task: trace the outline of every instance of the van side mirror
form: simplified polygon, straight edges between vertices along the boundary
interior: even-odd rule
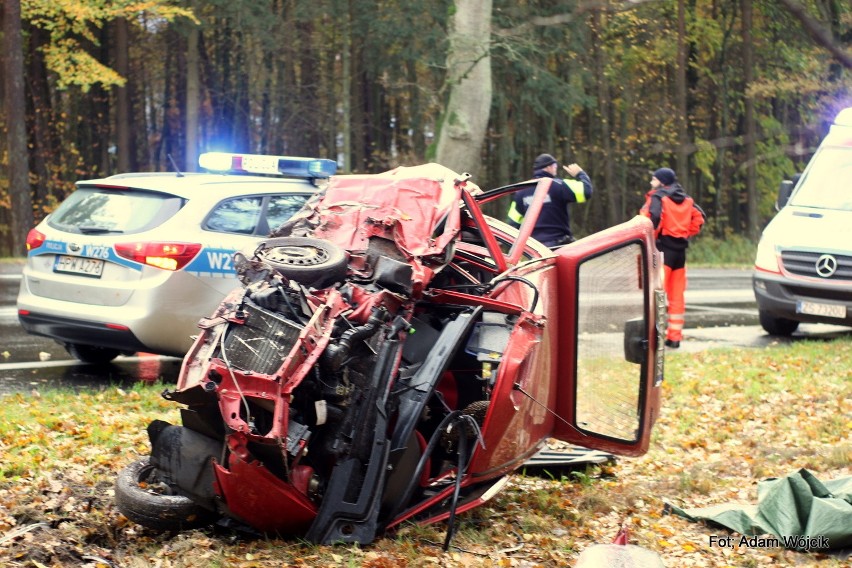
[[[794,187],[794,182],[790,180],[784,180],[780,184],[776,201],[775,206],[776,211],[780,211],[787,203]]]

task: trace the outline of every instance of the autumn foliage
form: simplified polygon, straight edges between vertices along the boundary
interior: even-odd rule
[[[174,0],[9,0],[20,5],[26,97],[1,115],[3,129],[16,120],[26,121],[27,150],[0,153],[0,204],[10,202],[9,192],[26,192],[38,221],[81,180],[126,171],[194,171],[199,151],[216,150],[326,157],[340,160],[342,171],[375,172],[432,160],[443,127],[458,117],[446,116],[454,79],[464,78],[464,69],[447,75],[452,14],[451,2],[246,0],[178,2]],[[491,105],[480,158],[462,170],[478,171],[477,184],[486,188],[529,178],[533,157],[544,151],[583,165],[600,191],[573,221],[581,236],[630,218],[641,204],[651,171],[662,165],[677,168],[680,180],[708,213],[710,233],[718,237],[728,232],[751,235],[770,215],[780,179],[800,171],[839,108],[852,105],[849,72],[838,54],[849,53],[851,11],[847,2],[809,0],[743,4],[738,0],[711,1],[517,2],[485,2],[479,21],[490,22]],[[11,248],[10,230],[19,214],[0,209],[0,254],[23,254]],[[18,181],[11,190],[9,169],[25,164],[30,186]],[[16,227],[21,241],[29,227]]]
[[[508,487],[489,503],[460,517],[460,529],[449,552],[441,551],[446,526],[407,526],[365,548],[307,545],[296,539],[262,538],[222,527],[176,534],[157,534],[129,522],[114,507],[112,489],[117,470],[149,452],[144,427],[154,418],[178,421],[177,407],[158,396],[164,385],[124,387],[106,385],[100,390],[34,391],[0,397],[0,564],[7,566],[168,567],[213,566],[264,567],[362,566],[376,568],[407,566],[571,566],[581,551],[592,544],[611,542],[626,521],[631,543],[657,552],[670,567],[843,566],[845,561],[819,553],[802,553],[779,549],[737,547],[728,549],[711,546],[710,535],[727,535],[725,531],[664,514],[664,502],[690,507],[733,502],[755,503],[757,481],[807,468],[826,480],[852,474],[852,406],[852,338],[848,336],[829,341],[808,341],[763,349],[711,350],[696,354],[676,353],[668,357],[663,411],[648,455],[577,470],[557,470],[514,475]]]

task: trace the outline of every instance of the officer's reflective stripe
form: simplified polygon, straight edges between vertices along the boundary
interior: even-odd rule
[[[685,314],[669,314],[668,321],[668,326],[670,330],[681,330],[684,328],[685,320]]]
[[[564,180],[566,184],[575,196],[576,202],[581,203],[586,201],[585,191],[585,187],[583,182],[578,180]]]
[[[517,209],[515,201],[512,201],[511,205],[508,212],[508,218],[512,221],[520,225],[523,221],[524,217]]]

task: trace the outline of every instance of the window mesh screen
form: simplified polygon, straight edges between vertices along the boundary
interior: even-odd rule
[[[639,423],[638,395],[641,376],[640,365],[625,360],[624,333],[627,321],[644,318],[643,273],[642,247],[634,243],[582,262],[579,269],[577,322],[578,326],[577,370],[577,423],[582,429],[621,440],[635,441]]]

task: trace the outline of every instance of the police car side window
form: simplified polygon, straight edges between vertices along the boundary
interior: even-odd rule
[[[300,210],[309,197],[309,195],[303,194],[289,194],[285,195],[271,196],[267,207],[266,218],[268,226],[271,229],[276,228],[289,219]]]
[[[242,234],[252,234],[260,218],[262,207],[262,197],[258,196],[242,197],[226,200],[217,205],[211,212],[205,225],[206,230]]]

